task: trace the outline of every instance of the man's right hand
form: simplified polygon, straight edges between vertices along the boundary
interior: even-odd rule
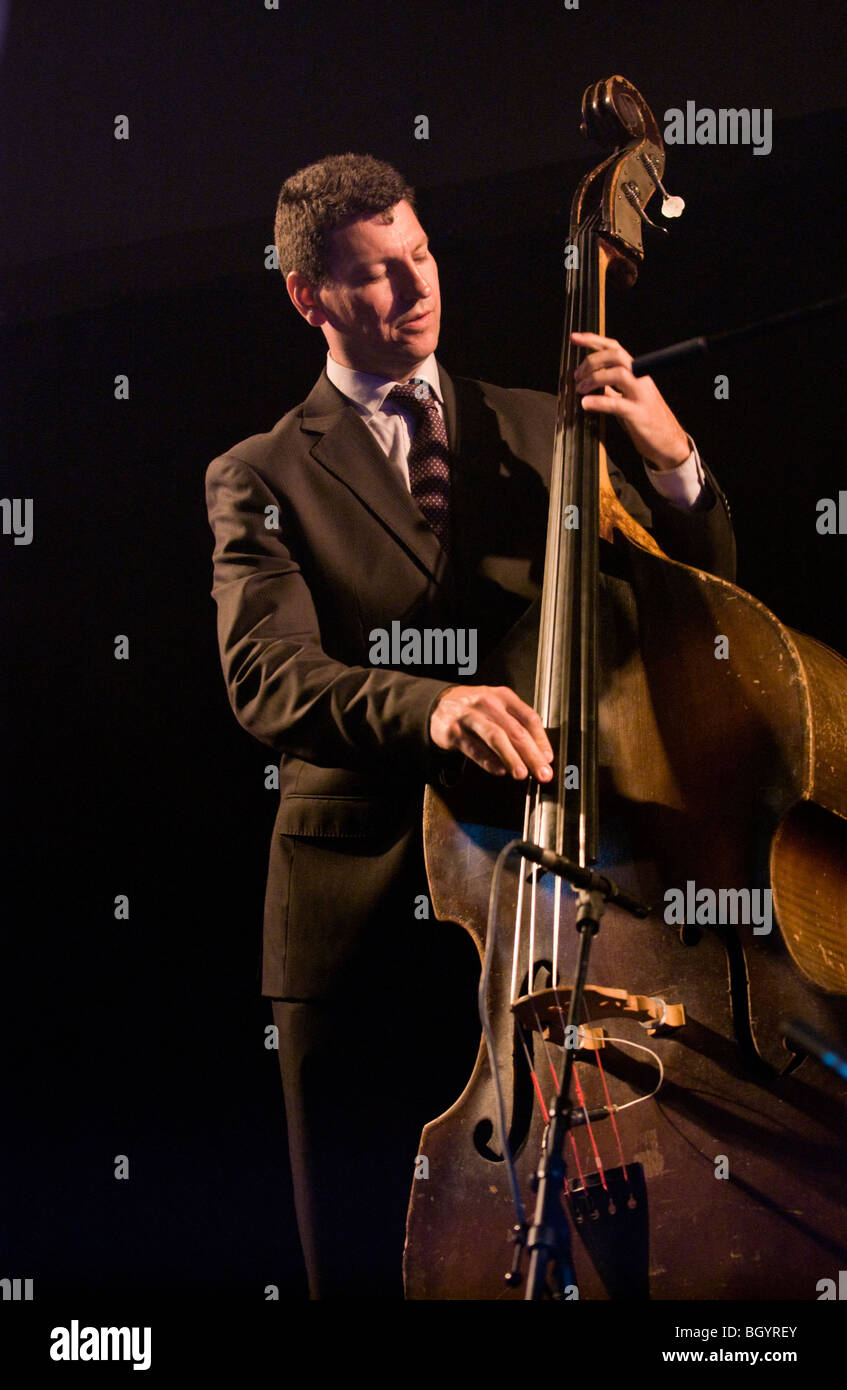
[[[443,692],[433,710],[430,721],[430,736],[434,744],[445,751],[458,750],[491,774],[501,776],[509,773],[519,781],[531,774],[544,783],[551,779],[553,754],[540,717],[507,686],[452,686]]]

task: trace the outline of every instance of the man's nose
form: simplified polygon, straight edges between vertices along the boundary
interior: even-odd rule
[[[432,287],[426,277],[421,273],[416,265],[412,262],[408,267],[408,272],[405,283],[408,287],[408,293],[415,299],[428,297],[432,292]]]

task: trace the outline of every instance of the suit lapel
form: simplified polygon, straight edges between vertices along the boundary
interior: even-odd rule
[[[424,520],[420,511],[359,413],[333,385],[324,371],[303,406],[301,430],[316,437],[310,451],[313,458],[359,498],[427,574],[438,581],[443,577],[447,559],[436,537]],[[452,452],[459,433],[453,384],[439,364],[449,443]]]
[[[438,362],[439,379],[442,391],[449,449],[452,455],[457,456],[460,450],[461,440],[461,422],[455,386],[451,378]]]

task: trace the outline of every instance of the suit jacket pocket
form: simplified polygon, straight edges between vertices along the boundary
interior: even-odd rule
[[[421,810],[424,786],[407,781],[399,782],[380,776],[340,769],[323,768],[291,759],[280,777],[280,803],[274,827],[274,833],[303,837],[382,838],[388,833],[400,834]]]
[[[350,796],[324,796],[296,793],[285,796],[279,807],[274,827],[275,833],[294,836],[325,837],[381,838],[388,830],[397,833],[411,819],[413,802],[404,805],[402,801]]]

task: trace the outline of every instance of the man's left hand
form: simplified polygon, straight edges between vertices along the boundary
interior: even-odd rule
[[[688,437],[649,376],[636,378],[631,371],[632,356],[615,340],[590,333],[574,332],[570,337],[578,346],[591,349],[574,374],[575,385],[582,396],[582,407],[587,411],[616,416],[629,435],[640,454],[661,471],[672,470],[687,459],[691,451]]]

